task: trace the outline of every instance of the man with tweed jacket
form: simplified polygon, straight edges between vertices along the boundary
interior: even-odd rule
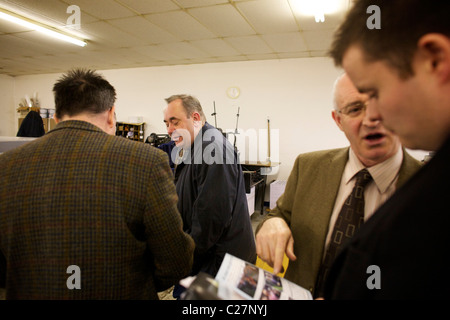
[[[171,170],[165,152],[147,145],[113,136],[115,129],[115,89],[96,72],[88,70],[73,70],[58,80],[54,87],[57,127],[42,138],[0,155],[0,287],[6,287],[6,299],[158,299],[157,292],[169,288],[189,273],[192,265],[194,245],[192,238],[183,232]]]

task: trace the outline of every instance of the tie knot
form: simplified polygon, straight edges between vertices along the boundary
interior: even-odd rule
[[[364,188],[367,184],[368,183],[372,180],[372,176],[370,174],[367,169],[361,169],[356,175],[356,185]]]

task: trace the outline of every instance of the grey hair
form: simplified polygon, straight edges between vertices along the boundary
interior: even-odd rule
[[[203,111],[202,107],[198,99],[190,95],[182,94],[176,94],[178,95],[173,95],[168,98],[164,99],[168,104],[173,101],[179,99],[182,101],[182,104],[186,112],[188,118],[190,118],[190,115],[194,112],[198,112],[201,118],[203,125],[206,121],[206,118]]]
[[[345,72],[341,74],[340,74],[334,82],[332,90],[332,99],[333,99],[332,103],[335,111],[339,111],[339,109],[337,103],[337,89],[338,85],[341,80],[346,74]]]

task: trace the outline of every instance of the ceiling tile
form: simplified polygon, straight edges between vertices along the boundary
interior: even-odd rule
[[[167,12],[169,13],[154,14],[145,16],[148,20],[166,30],[177,37],[181,40],[192,40],[207,39],[215,37],[215,35],[190,15],[183,11],[179,10],[180,11]]]
[[[107,43],[116,47],[128,47],[138,45],[142,45],[142,40],[137,39],[134,35],[121,30],[114,26],[103,21],[100,21],[88,24],[85,24],[83,28],[85,32],[91,36],[93,42],[101,42]]]
[[[311,56],[309,52],[310,51],[304,51],[300,52],[283,53],[279,53],[277,54],[280,59],[300,58],[310,57]]]
[[[267,44],[277,52],[291,52],[306,51],[307,47],[300,33],[301,32],[290,32],[292,33],[269,34],[260,36],[265,40]]]
[[[159,46],[165,49],[169,52],[176,54],[185,59],[191,59],[204,58],[209,56],[208,54],[201,50],[186,42],[176,42],[172,43],[168,43],[162,44]]]
[[[308,30],[310,31],[306,31],[302,32],[304,38],[307,44],[308,50],[313,51],[321,51],[326,50],[331,46],[332,40],[333,30]]]
[[[159,61],[164,61],[177,60],[181,59],[180,55],[170,52],[165,48],[161,45],[149,45],[151,46],[146,46],[134,47],[133,50],[141,54],[149,57],[152,59]]]
[[[246,36],[242,37],[238,37],[226,38],[226,41],[232,45],[237,51],[243,54],[262,54],[271,53],[272,51],[260,37],[256,36]]]
[[[273,0],[258,0],[260,1],[242,2],[237,4],[238,9],[241,10],[259,34],[270,33],[284,33],[286,32],[299,31],[294,17],[287,1]]]
[[[179,7],[171,1],[165,0],[120,0],[123,4],[142,15],[153,13],[164,12],[179,9]]]
[[[28,0],[9,0],[7,1],[0,1],[0,6],[11,11],[28,18],[44,23],[49,23],[54,24],[57,26],[65,25],[71,13],[67,13],[68,4],[57,0],[36,1]]]
[[[124,32],[137,38],[144,42],[139,45],[148,44],[152,44],[170,42],[178,41],[179,39],[174,36],[170,33],[140,16],[136,16],[128,18],[112,20],[107,21],[112,25],[118,28]]]
[[[220,5],[208,7],[188,9],[188,12],[198,19],[199,22],[208,28],[219,37],[223,37],[240,36],[256,34],[256,33],[252,28],[232,5],[226,4],[224,5]]]
[[[237,51],[225,41],[221,39],[208,39],[206,40],[191,41],[191,44],[199,48],[205,52],[209,53],[210,56],[217,57],[223,57],[237,55],[240,53]]]
[[[328,55],[328,50],[318,50],[316,51],[312,50],[314,51],[310,51],[310,56],[313,57],[327,57]]]
[[[70,0],[70,5],[76,5],[80,7],[81,11],[100,19],[109,19],[122,18],[132,16],[136,14],[126,7],[119,4],[118,2],[109,0]]]
[[[177,0],[177,4],[178,3],[184,8],[201,7],[206,6],[210,6],[218,4],[228,3],[230,1],[226,0]]]
[[[277,54],[273,53],[270,53],[266,54],[251,54],[247,55],[247,58],[250,60],[262,60],[277,59],[279,58]]]
[[[12,35],[0,35],[0,41],[1,45],[0,48],[0,59],[1,57],[0,63],[3,63],[2,59],[13,59],[16,57],[20,57],[26,54],[29,50],[30,46],[33,46],[33,52],[40,52],[38,47],[35,48],[32,43],[26,40],[27,39],[18,38]]]
[[[19,44],[24,47],[25,48],[15,53],[20,56],[31,56],[50,55],[54,52],[62,52],[74,49],[74,45],[49,37],[39,32],[35,31],[28,32],[24,32],[15,34],[14,38],[15,38],[14,42]],[[29,50],[32,45],[33,49]]]

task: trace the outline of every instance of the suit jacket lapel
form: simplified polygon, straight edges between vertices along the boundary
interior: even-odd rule
[[[396,186],[396,190],[400,188],[404,183],[410,179],[421,166],[421,163],[417,160],[411,156],[403,149],[403,159],[399,172],[399,174]]]
[[[346,148],[341,150],[336,154],[329,158],[329,162],[324,164],[320,169],[320,177],[325,181],[321,185],[323,189],[316,192],[321,194],[321,201],[317,203],[319,210],[317,213],[318,221],[317,220],[318,226],[322,229],[320,233],[322,246],[324,245],[328,229],[330,219],[338,192],[342,176],[348,157],[348,148]]]

